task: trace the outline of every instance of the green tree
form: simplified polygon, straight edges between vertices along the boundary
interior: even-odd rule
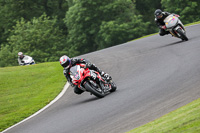
[[[15,25],[12,31],[11,29],[11,35],[8,39],[8,44],[3,46],[1,52],[0,50],[0,55],[2,55],[3,56],[5,52],[2,50],[6,49],[8,52],[9,50],[8,54],[13,53],[17,56],[17,52],[21,51],[31,56],[35,59],[36,63],[39,62],[53,61],[57,61],[61,55],[65,54],[67,52],[66,41],[66,36],[63,35],[62,30],[59,29],[56,25],[56,18],[52,19],[51,19],[44,14],[42,16],[38,18],[34,18],[30,21],[26,22],[23,18],[22,20],[17,22],[16,27]],[[13,60],[13,58],[5,57],[5,60]]]
[[[1,42],[5,42],[9,35],[9,29],[13,29],[12,28],[16,23],[19,19],[20,20],[22,16],[25,20],[29,20],[33,17],[38,15],[38,13],[40,17],[42,14],[42,13],[39,7],[38,8],[36,2],[32,1],[28,1],[22,0],[18,1],[14,0],[0,0],[0,17],[1,21],[0,26],[1,31],[0,31],[3,36],[1,38]]]
[[[175,0],[171,1],[167,0],[161,0],[161,3],[164,9],[165,10],[169,12],[179,14],[180,16],[181,21],[184,23],[188,23],[198,21],[200,20],[200,9],[199,11],[200,7],[200,0]]]
[[[119,1],[115,1],[112,3],[108,4],[101,8],[103,9],[104,14],[108,14],[102,22],[100,26],[100,29],[97,35],[96,42],[98,45],[98,49],[103,49],[101,48],[112,46],[126,42],[134,39],[146,34],[148,31],[148,27],[150,23],[146,22],[143,21],[141,15],[137,15],[137,10],[136,12],[135,6],[133,2],[129,0],[117,0]]]
[[[154,12],[156,9],[160,9],[162,5],[161,4],[161,0],[135,0],[135,2],[136,8],[139,13],[144,16],[144,20],[149,21],[153,20],[154,22]]]
[[[144,22],[149,22],[152,24],[150,25],[149,25],[148,29],[148,33],[156,33],[154,32],[158,31],[157,26],[155,24],[155,18],[154,13],[156,9],[161,9],[162,5],[161,4],[161,0],[133,0],[134,4],[135,2],[136,8],[136,9],[139,13],[139,14],[143,16],[142,18]]]
[[[69,11],[68,11],[64,20],[68,29],[69,34],[68,35],[68,43],[72,45],[71,46],[70,51],[73,52],[69,55],[73,56],[91,51],[95,50],[94,40],[93,38],[97,33],[99,29],[100,20],[101,18],[100,14],[98,14],[99,6],[106,3],[105,2],[104,0],[102,1],[84,0],[78,1],[80,0],[74,0],[73,6],[69,8]]]
[[[150,23],[143,23],[141,16],[134,16],[135,19],[134,19],[128,23],[120,23],[116,21],[110,21],[102,23],[100,27],[100,30],[96,39],[96,40],[98,43],[98,49],[102,49],[106,47],[114,46],[114,45],[123,43],[131,40],[142,36],[143,35],[147,32],[146,29],[148,28],[148,24]]]
[[[73,6],[69,8],[69,9],[64,20],[68,28],[69,33],[68,36],[68,43],[71,44],[71,51],[75,51],[72,56],[89,52],[99,49],[119,44],[135,38],[141,35],[141,31],[146,31],[146,27],[148,23],[141,24],[141,17],[138,16],[135,10],[135,6],[131,0],[109,0],[111,1],[103,0],[99,1],[87,0],[74,0]]]
[[[10,45],[2,45],[0,49],[0,67],[13,66],[19,64],[17,63],[17,59],[16,56],[17,58],[16,54],[17,55],[16,51],[12,50],[9,46]]]
[[[65,18],[65,14],[68,9],[68,1],[64,0],[58,0],[54,1],[50,0],[28,0],[30,1],[24,0],[0,0],[0,21],[1,19],[0,28],[0,32],[1,36],[0,39],[0,43],[4,43],[10,34],[9,33],[10,29],[11,29],[16,25],[17,21],[20,21],[22,17],[25,21],[29,21],[35,17],[39,17],[44,13],[45,13],[52,18],[56,16],[57,16],[58,22],[57,20],[57,25],[67,33],[67,29],[64,24],[63,21],[64,16]]]

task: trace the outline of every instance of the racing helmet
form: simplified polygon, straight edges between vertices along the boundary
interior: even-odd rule
[[[69,68],[71,65],[71,60],[68,56],[64,55],[61,57],[60,58],[60,63],[63,68]]]
[[[22,52],[18,52],[18,57],[23,58],[23,53]]]
[[[163,17],[162,10],[158,9],[157,9],[154,14],[157,19],[161,19]]]
[[[22,56],[24,54],[22,52],[18,52],[18,56]]]

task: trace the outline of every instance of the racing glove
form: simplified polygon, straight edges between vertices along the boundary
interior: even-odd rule
[[[164,26],[161,26],[161,29],[166,29],[166,28],[165,24]]]
[[[89,68],[93,65],[91,63],[86,63],[85,68]]]

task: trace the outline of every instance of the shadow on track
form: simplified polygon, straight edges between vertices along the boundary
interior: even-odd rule
[[[176,42],[162,46],[155,48],[157,49],[166,47],[171,46],[185,42],[186,41],[181,41],[183,40]]]
[[[64,109],[75,107],[85,106],[83,105],[88,104],[89,104],[97,100],[100,100],[100,98],[94,97],[91,98],[83,100],[79,101],[81,100],[77,101],[74,101],[69,103],[63,104],[64,105],[60,108],[61,110]]]
[[[98,100],[102,99],[101,98],[93,97],[92,98],[84,100],[78,103],[79,104],[86,103]]]

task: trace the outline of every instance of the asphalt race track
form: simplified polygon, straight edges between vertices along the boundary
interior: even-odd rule
[[[182,41],[169,35],[162,37],[155,35],[102,50],[81,56],[89,60],[94,63],[103,70],[112,76],[118,87],[117,91],[101,99],[87,93],[80,95],[74,94],[72,89],[70,86],[64,95],[54,104],[38,115],[30,119],[7,131],[6,133],[123,133],[160,117],[165,114],[193,101],[194,100],[200,98],[200,25],[195,25],[193,26],[186,27],[187,35],[190,41]]]

